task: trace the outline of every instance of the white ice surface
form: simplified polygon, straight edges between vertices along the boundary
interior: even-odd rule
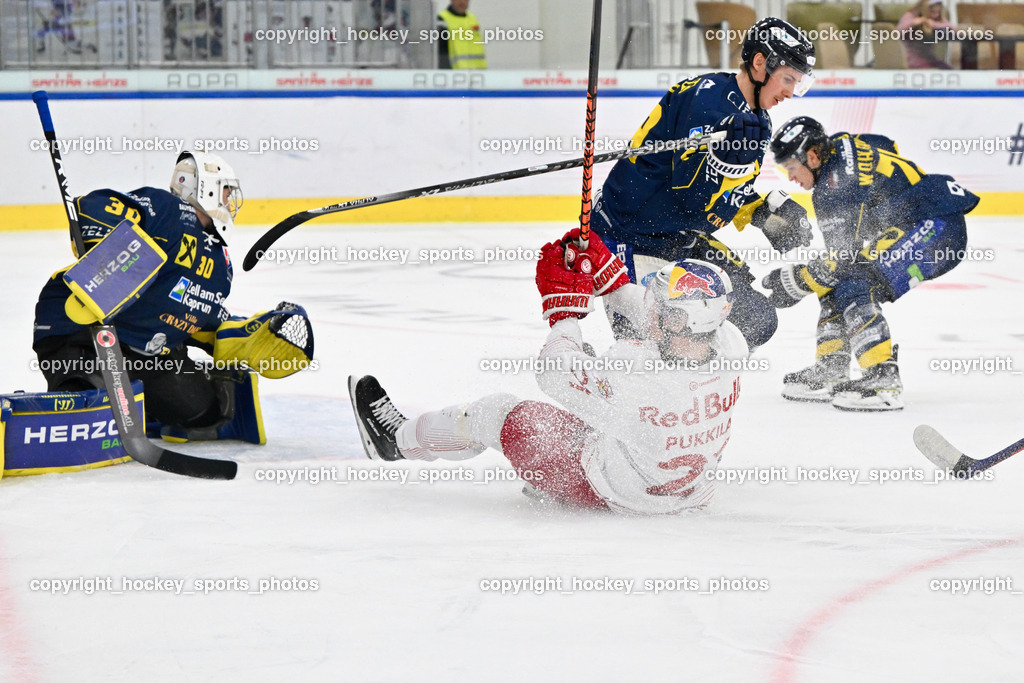
[[[722,485],[706,513],[651,519],[554,511],[527,501],[517,481],[480,483],[485,475],[507,474],[508,464],[494,451],[466,463],[387,466],[409,471],[409,483],[349,481],[353,470],[384,471],[363,457],[344,387],[348,374],[374,373],[407,415],[503,390],[541,399],[531,376],[480,371],[480,359],[530,357],[545,338],[530,261],[397,265],[381,263],[262,265],[241,273],[241,258],[262,229],[239,229],[232,250],[237,269],[232,309],[247,314],[289,299],[306,305],[314,322],[319,370],[261,384],[269,442],[264,447],[224,443],[180,446],[189,452],[238,460],[241,469],[235,482],[192,481],[132,463],[83,473],[2,479],[0,487],[0,681],[555,681],[586,680],[839,681],[1015,681],[1024,679],[1024,457],[1000,464],[989,481],[931,483],[934,468],[913,448],[913,427],[928,422],[970,454],[983,457],[1020,437],[1024,378],[1007,372],[958,376],[929,369],[932,359],[1009,357],[1024,370],[1020,298],[1024,290],[1024,242],[1018,220],[971,219],[971,248],[994,250],[995,260],[969,262],[885,309],[899,345],[907,408],[898,414],[843,414],[828,406],[789,403],[779,396],[782,375],[812,361],[816,306],[811,300],[780,313],[780,332],[757,354],[771,369],[746,375],[723,468],[781,467],[794,479],[798,468],[855,468],[862,479],[882,469],[900,469],[925,481],[878,483],[813,482]],[[47,275],[68,262],[67,238],[60,232],[3,234],[0,267],[7,306],[0,363],[4,391],[44,389],[30,350],[33,302]],[[333,227],[312,223],[296,230],[276,246],[403,249],[440,248],[537,248],[570,226],[534,224]],[[33,579],[108,578],[119,591],[124,578],[184,579],[188,595],[156,592],[50,594],[29,589]],[[930,589],[932,579],[1009,577],[1013,591],[956,595]],[[482,579],[561,578],[563,592],[503,594],[480,589]],[[337,482],[277,484],[256,479],[271,468],[302,477],[323,467]],[[634,580],[633,593],[572,590],[572,578]],[[316,580],[318,590],[254,593],[260,578]],[[712,579],[766,579],[765,591],[707,591]],[[251,589],[195,593],[195,580],[247,579]],[[696,579],[700,590],[644,591],[644,579]],[[411,482],[444,466],[478,481]],[[611,337],[596,314],[583,327],[599,348]],[[729,232],[721,238],[735,247],[763,245],[756,237]],[[772,266],[753,263],[760,276]]]

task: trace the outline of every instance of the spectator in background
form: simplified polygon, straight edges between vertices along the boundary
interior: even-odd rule
[[[80,48],[75,45],[75,36],[71,21],[71,14],[74,8],[74,3],[70,0],[52,0],[52,7],[48,17],[40,9],[36,9],[42,19],[42,27],[35,32],[37,52],[43,52],[46,48],[46,36],[51,33],[73,53],[80,53]]]
[[[477,18],[468,11],[469,0],[451,0],[449,6],[438,15],[438,30],[442,32],[438,47],[439,69],[486,69],[487,67],[482,36]]]
[[[944,15],[942,0],[917,0],[919,1],[904,14],[897,26],[897,30],[907,33],[903,43],[909,68],[923,68],[952,69],[950,65],[936,55],[935,29],[952,29],[956,27]]]

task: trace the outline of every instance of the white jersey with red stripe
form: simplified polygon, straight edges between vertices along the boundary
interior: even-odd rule
[[[715,484],[705,474],[718,466],[731,432],[733,411],[740,392],[740,367],[750,351],[737,327],[726,321],[714,336],[712,361],[701,366],[681,360],[674,368],[665,366],[656,342],[620,341],[596,359],[583,351],[581,330],[576,318],[556,322],[539,356],[550,370],[537,375],[541,390],[595,429],[584,445],[581,463],[593,488],[613,509],[642,514],[668,514],[706,505],[713,494]],[[605,298],[615,311],[635,307],[643,289],[630,284]]]

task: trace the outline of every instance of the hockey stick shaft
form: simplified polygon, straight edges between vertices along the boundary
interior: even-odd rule
[[[237,464],[232,461],[210,460],[163,449],[151,443],[145,435],[145,428],[139,414],[129,376],[124,370],[124,361],[115,327],[108,325],[92,325],[90,330],[113,415],[124,451],[134,460],[163,471],[194,477],[216,479],[233,479],[237,471]],[[86,250],[73,198],[70,193],[67,179],[56,141],[55,131],[49,109],[46,91],[35,91],[32,96],[38,111],[64,203],[71,233],[79,257],[83,256]]]
[[[590,47],[585,132],[584,160],[583,167],[580,239],[580,248],[585,251],[589,245],[594,156],[594,146],[596,123],[597,93],[599,65],[602,0],[594,0]]]
[[[989,468],[1018,453],[1024,451],[1024,437],[991,456],[977,461],[974,471],[982,471]]]
[[[243,262],[243,270],[250,271],[259,261],[265,252],[281,237],[296,227],[319,216],[419,197],[429,196],[511,180],[575,168],[583,166],[584,158],[569,160],[524,168],[377,196],[366,197],[296,213],[275,225],[260,237],[247,253]],[[725,131],[705,135],[620,150],[594,156],[594,164],[674,150],[682,150],[701,146],[724,139]]]
[[[35,102],[50,153],[51,160],[57,179],[59,189],[61,193],[70,231],[75,247],[77,258],[83,256],[86,252],[73,198],[70,193],[68,180],[64,172],[62,159],[56,143],[55,129],[53,124],[48,105],[48,97],[46,91],[37,91],[32,94],[33,101]]]
[[[981,459],[976,459],[965,454],[954,446],[932,427],[925,425],[920,425],[914,431],[914,441],[919,450],[938,467],[962,474],[971,474],[984,471],[1018,453],[1024,451],[1024,437],[988,457]]]

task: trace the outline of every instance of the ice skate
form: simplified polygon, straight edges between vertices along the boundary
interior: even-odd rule
[[[904,406],[901,398],[902,386],[897,363],[892,359],[866,369],[861,379],[837,383],[833,389],[833,406],[840,410],[864,412],[901,410]]]
[[[837,384],[849,380],[849,356],[836,354],[821,357],[811,366],[797,372],[789,373],[784,376],[784,386],[782,392],[783,397],[790,400],[804,402],[818,402],[827,403],[831,401],[833,387]]]
[[[364,448],[370,459],[392,461],[404,459],[398,448],[396,441],[396,431],[408,419],[395,408],[387,394],[373,376],[368,375],[358,379],[353,376],[349,376],[349,391],[354,412]]]

